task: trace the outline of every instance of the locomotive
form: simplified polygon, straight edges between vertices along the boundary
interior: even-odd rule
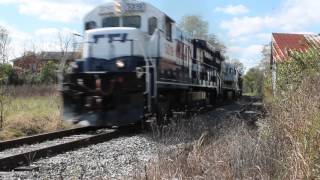
[[[230,95],[235,98],[241,94],[241,76],[235,68],[225,63],[222,53],[214,48],[210,43],[200,39],[194,39],[179,29],[173,19],[150,4],[136,1],[126,1],[126,11],[120,14],[115,12],[113,3],[107,3],[97,7],[87,14],[84,19],[84,25],[85,33],[82,58],[73,62],[65,75],[62,86],[63,108],[63,119],[70,122],[96,126],[118,127],[138,123],[145,120],[147,116],[156,115],[159,121],[170,114],[173,110],[178,111],[207,104],[214,104],[217,98]]]

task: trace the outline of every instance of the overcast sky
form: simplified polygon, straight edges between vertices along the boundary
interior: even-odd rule
[[[201,15],[210,25],[210,32],[216,34],[228,48],[228,55],[232,58],[240,59],[245,65],[247,69],[258,64],[261,58],[261,52],[263,44],[268,44],[271,40],[271,32],[278,32],[301,33],[320,33],[320,0],[211,0],[145,0],[159,8],[178,22],[183,15],[189,15],[194,14]],[[59,31],[82,33],[82,17],[89,11],[96,6],[106,2],[109,0],[4,0],[0,0],[0,25],[7,27],[11,33],[13,49],[10,57],[17,57],[25,50],[33,47],[48,50],[56,50],[57,48],[54,42]]]

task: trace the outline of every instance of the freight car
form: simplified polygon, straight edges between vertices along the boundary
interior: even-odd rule
[[[100,126],[121,126],[138,123],[144,120],[146,116],[156,115],[159,122],[169,115],[172,110],[180,111],[196,106],[213,103],[226,92],[222,77],[224,58],[222,54],[206,41],[192,38],[177,27],[175,22],[167,15],[148,3],[133,1],[127,1],[125,5],[125,12],[120,13],[114,12],[114,3],[108,3],[97,7],[86,15],[84,19],[85,39],[83,46],[83,57],[72,64],[64,78],[62,93],[64,105],[63,112],[64,120],[74,122],[84,122],[89,125]]]

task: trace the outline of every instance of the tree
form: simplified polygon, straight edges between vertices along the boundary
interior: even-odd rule
[[[0,63],[3,64],[7,63],[8,60],[9,46],[11,39],[10,41],[9,31],[5,28],[1,26],[0,27]]]
[[[51,84],[56,82],[57,78],[56,73],[56,69],[57,67],[55,63],[51,61],[50,61],[46,63],[42,69],[40,73],[40,82],[44,84]]]
[[[216,35],[212,34],[209,33],[209,24],[207,21],[203,20],[201,16],[195,15],[188,15],[183,17],[179,24],[179,27],[184,31],[190,34],[193,38],[206,40],[218,50],[223,51],[221,52],[225,53],[225,46],[217,39]]]
[[[226,46],[221,42],[220,42],[216,36],[217,35],[211,34],[209,34],[207,40],[210,44],[214,46],[217,50],[220,50],[224,55],[226,52]]]
[[[74,40],[75,42],[73,35],[69,32],[59,32],[58,34],[58,38],[59,46],[61,53],[60,62],[58,70],[58,77],[59,89],[62,89],[62,85],[64,74],[65,69],[67,61],[69,57],[69,52],[71,48],[74,48]]]
[[[244,79],[244,92],[249,94],[254,95],[262,96],[263,86],[263,81],[264,77],[263,72],[261,69],[257,68],[251,68],[245,75],[243,79]]]
[[[242,62],[241,62],[237,59],[232,59],[231,61],[231,65],[232,63],[238,70],[241,74],[243,74],[245,70],[245,68]]]
[[[180,26],[184,31],[189,33],[192,37],[202,39],[208,36],[208,30],[209,26],[208,22],[204,21],[201,16],[195,15],[190,15],[188,16],[184,16],[179,24],[179,28]]]
[[[268,45],[264,45],[262,51],[261,50],[262,57],[261,61],[259,65],[260,68],[268,71],[268,69],[270,69],[271,52],[271,45],[267,44]]]
[[[8,54],[10,41],[9,33],[7,29],[1,26],[0,27],[0,129],[2,129],[4,121],[4,110],[5,104],[7,100],[8,90],[8,79],[9,79],[8,75],[9,71],[9,67],[7,63],[8,58]]]

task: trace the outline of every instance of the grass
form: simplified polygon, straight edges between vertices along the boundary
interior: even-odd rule
[[[257,130],[242,120],[233,115],[231,116],[223,116],[219,124],[216,118],[202,117],[183,121],[178,124],[172,125],[162,133],[162,135],[157,141],[162,143],[171,148],[160,150],[156,158],[149,162],[145,169],[145,172],[141,172],[137,179],[245,179],[249,177],[256,178],[263,178],[269,175],[261,173],[262,166],[268,159],[262,158],[261,150],[264,148],[259,142],[258,134]],[[262,161],[257,164],[258,159]]]
[[[54,89],[54,87],[47,87],[23,86],[21,87],[10,87],[11,93],[7,98],[5,106],[5,117],[4,126],[0,133],[0,140],[5,140],[42,133],[53,131],[66,128],[67,126],[62,123],[60,117],[61,104],[60,106],[61,99],[60,98]]]

